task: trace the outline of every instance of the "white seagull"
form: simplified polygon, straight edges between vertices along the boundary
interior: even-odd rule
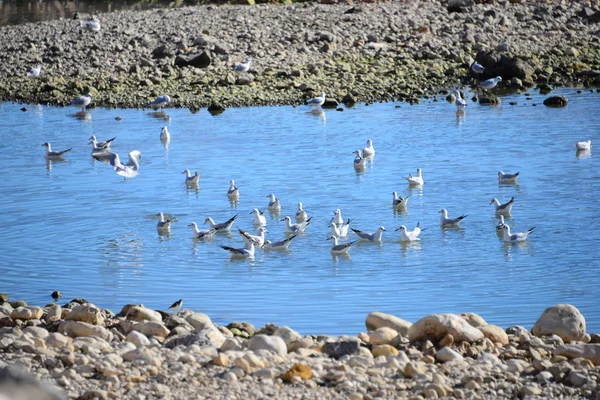
[[[355,169],[364,169],[366,160],[361,154],[361,150],[357,149],[352,153],[356,155],[354,160],[353,163]]]
[[[191,172],[189,169],[185,169],[182,173],[182,174],[186,174],[185,180],[185,184],[189,186],[197,186],[199,181],[199,177],[200,177],[197,171],[195,173],[192,177]]]
[[[71,105],[82,108],[81,109],[81,111],[85,112],[86,107],[91,103],[92,99],[92,97],[90,93],[86,93],[88,94],[75,98],[71,104]]]
[[[101,27],[100,22],[98,19],[94,18],[94,19],[80,21],[80,25],[79,26],[84,29],[89,31],[96,32],[100,31]]]
[[[227,197],[231,199],[235,199],[239,198],[239,192],[238,188],[235,184],[234,180],[230,180],[229,184],[229,188],[227,192]]]
[[[368,138],[366,147],[364,147],[362,153],[363,153],[363,157],[372,157],[374,156],[376,152],[373,146],[372,140]]]
[[[218,232],[229,232],[235,220],[238,216],[240,214],[235,215],[225,222],[216,224],[213,219],[210,216],[205,219],[204,224],[209,224],[212,230],[213,229],[214,229]]]
[[[314,98],[308,100],[306,104],[310,105],[311,106],[319,107],[323,105],[325,101],[326,97],[326,96],[325,92],[322,92],[321,95]]]
[[[207,230],[199,230],[197,225],[194,221],[192,223],[188,225],[188,227],[192,227],[192,235],[193,239],[203,240],[206,239],[213,237],[216,232],[216,229],[212,228]]]
[[[382,240],[383,232],[387,230],[382,226],[381,225],[375,233],[370,233],[364,232],[360,230],[352,228],[350,228],[359,238],[360,240],[374,242],[381,242]]]
[[[173,219],[166,219],[165,221],[164,214],[160,212],[156,215],[160,218],[157,224],[157,230],[161,233],[170,233],[170,228],[173,221]]]
[[[344,219],[342,218],[341,211],[340,209],[336,209],[334,212],[334,218],[333,216],[330,222],[338,226],[344,224]]]
[[[301,202],[299,202],[297,206],[297,211],[295,215],[296,222],[300,223],[305,222],[307,221],[308,217],[307,213],[306,212],[303,208],[303,203]]]
[[[424,181],[422,177],[422,172],[421,168],[417,168],[417,176],[413,177],[414,176],[410,175],[406,178],[405,178],[408,182],[410,186],[420,186],[424,184]]]
[[[246,61],[247,62],[241,63],[239,64],[234,67],[234,71],[241,72],[248,72],[250,68],[251,64],[251,57],[249,56]]]
[[[518,172],[514,174],[504,173],[504,171],[499,171],[498,174],[498,183],[502,184],[513,183],[517,183],[517,179],[519,176],[520,172]]]
[[[347,237],[350,226],[351,219],[348,219],[346,223],[338,227],[335,223],[330,223],[329,227],[331,227],[332,235],[333,236],[340,238]]]
[[[498,223],[496,226],[496,230],[499,231],[503,231],[503,226],[504,228],[505,222],[504,215],[500,214],[499,216]]]
[[[511,210],[515,199],[513,195],[509,201],[503,204],[502,204],[495,198],[491,199],[490,205],[493,204],[495,205],[495,212],[498,214],[503,214],[507,215],[511,213]]]
[[[34,67],[30,67],[27,71],[27,76],[31,78],[37,78],[41,73],[42,67],[39,65],[38,65]]]
[[[403,225],[399,227],[396,231],[400,230],[401,232],[401,236],[400,240],[404,242],[409,242],[421,240],[418,237],[421,232],[420,223],[419,224],[418,222],[413,231],[407,231],[407,227]]]
[[[502,81],[502,76],[498,76],[494,78],[491,78],[482,82],[480,82],[479,87],[485,90],[489,90],[495,88],[498,83]]]
[[[167,95],[162,95],[160,96],[159,96],[154,100],[149,103],[148,106],[154,109],[159,109],[165,107],[171,100],[169,96]]]
[[[269,199],[268,209],[272,211],[279,211],[281,208],[280,202],[278,198],[273,194],[270,194],[267,196]]]
[[[504,223],[503,228],[504,232],[503,237],[504,242],[516,243],[519,242],[525,242],[529,236],[535,228],[535,227],[530,228],[528,231],[519,233],[512,233],[511,235],[510,227]]]
[[[103,142],[97,142],[97,138],[93,135],[89,138],[90,140],[89,144],[93,145],[92,146],[92,152],[101,152],[105,151],[110,150],[110,146],[112,142],[116,139],[116,137],[112,137],[114,138],[107,140]]]
[[[254,214],[253,223],[254,225],[259,226],[266,226],[267,224],[266,218],[264,215],[264,213],[256,208],[254,208],[252,212],[248,213],[250,214]]]
[[[484,72],[485,68],[480,64],[476,61],[474,61],[471,66],[471,70],[476,74],[480,74]]]
[[[129,158],[127,164],[123,165],[118,154],[113,152],[109,152],[103,153],[99,155],[93,154],[93,157],[101,161],[108,161],[109,163],[117,173],[117,174],[126,178],[131,178],[135,177],[139,175],[139,161],[141,157],[141,152],[137,150],[129,152]]]
[[[255,242],[250,240],[247,244],[247,247],[241,248],[235,248],[227,246],[220,245],[220,247],[230,252],[232,257],[239,258],[253,258],[255,253]]]
[[[440,222],[441,226],[444,227],[458,227],[461,221],[469,215],[462,215],[456,218],[450,218],[448,217],[448,213],[446,209],[442,209],[438,212],[441,213]]]
[[[64,154],[65,154],[73,149],[71,148],[61,151],[52,151],[50,142],[45,142],[45,143],[41,145],[46,147],[45,154],[45,158],[48,159],[62,159]]]
[[[576,149],[580,151],[586,151],[591,149],[591,140],[587,140],[589,141],[580,141],[576,142]]]
[[[170,141],[170,134],[166,125],[161,130],[160,136],[160,140],[164,142],[165,141]]]
[[[305,222],[300,222],[292,225],[291,218],[287,216],[280,220],[285,222],[285,232],[288,233],[297,233],[304,232],[304,231],[310,224],[312,218],[307,219]]]
[[[251,242],[255,243],[258,247],[262,247],[265,242],[265,234],[268,233],[267,229],[261,226],[258,230],[258,235],[253,235],[239,228],[238,229],[239,232],[242,237],[247,244]]]
[[[356,241],[340,244],[338,242],[338,238],[334,236],[330,236],[327,240],[333,240],[333,244],[331,249],[331,253],[336,254],[347,254],[349,251],[351,247]]]
[[[297,235],[295,234],[281,241],[273,242],[273,244],[270,240],[266,240],[262,247],[263,249],[268,250],[288,250],[289,246],[291,242]]]
[[[392,191],[393,197],[393,207],[399,209],[406,209],[407,207],[408,200],[410,196],[404,197],[398,196],[398,193],[394,191],[393,193]]]
[[[465,99],[463,99],[459,90],[456,90],[455,93],[456,97],[455,104],[459,109],[464,107],[467,106],[467,103]]]

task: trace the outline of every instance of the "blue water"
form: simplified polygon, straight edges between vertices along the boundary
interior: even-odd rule
[[[312,114],[307,107],[274,107],[230,109],[218,116],[181,109],[166,109],[168,117],[145,110],[94,109],[76,119],[76,109],[33,106],[1,103],[0,177],[2,181],[0,203],[4,218],[0,239],[0,291],[35,304],[47,304],[53,290],[62,290],[65,299],[80,297],[115,311],[130,302],[162,310],[181,297],[186,307],[207,314],[220,324],[242,319],[259,326],[269,322],[287,325],[303,333],[354,334],[363,330],[367,313],[380,310],[413,322],[433,312],[476,312],[489,322],[505,327],[516,323],[530,328],[546,307],[559,303],[572,303],[586,316],[589,332],[600,332],[599,246],[600,158],[593,153],[576,155],[574,141],[590,139],[599,144],[600,94],[566,88],[554,92],[568,96],[569,106],[561,109],[543,107],[543,97],[533,92],[531,101],[520,95],[505,96],[501,106],[487,107],[471,103],[462,116],[448,102],[427,100],[418,105],[386,103]],[[243,243],[236,231],[207,242],[194,242],[188,224],[195,220],[199,225],[210,215],[219,223],[239,212],[236,226],[253,231],[251,209],[266,209],[269,192],[280,198],[284,207],[278,217],[267,214],[270,240],[284,239],[283,216],[293,215],[300,200],[313,220],[305,235],[295,239],[288,252],[258,252],[253,260],[233,260],[218,244],[241,247]],[[353,246],[349,257],[332,257],[327,224],[337,207],[356,229],[375,231],[380,224],[387,228],[382,245],[363,243]],[[126,182],[106,164],[91,159],[88,139],[93,133],[100,141],[116,136],[112,149],[126,159],[130,150],[142,151],[140,176]],[[505,203],[512,195],[517,199],[509,223],[515,232],[537,227],[525,245],[505,245],[496,232],[492,197]],[[363,147],[370,137],[378,153],[362,174],[353,170],[353,150]],[[418,221],[424,229],[419,243],[402,245],[395,229],[404,224],[411,230]],[[469,214],[459,229],[440,229],[438,210],[448,208],[450,216]],[[57,150],[72,147],[64,162],[45,163],[42,143],[47,141]],[[176,218],[170,237],[157,235],[155,216],[159,211]],[[201,174],[199,191],[185,188],[181,173],[186,167]],[[391,206],[393,191],[410,196],[408,213],[395,213]],[[409,189],[404,177],[422,167],[425,183],[422,189]],[[519,185],[497,185],[497,171],[520,172]],[[226,195],[230,178],[240,187],[240,202],[232,205]],[[167,150],[158,139],[162,125],[168,125],[172,138]]]

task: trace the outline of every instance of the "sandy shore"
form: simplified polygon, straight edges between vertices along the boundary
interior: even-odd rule
[[[55,303],[43,307],[29,306],[23,301],[2,302],[0,293],[0,398],[19,399],[204,399],[343,399],[360,400],[383,399],[494,399],[539,398],[597,399],[599,394],[600,366],[600,334],[587,334],[585,319],[574,306],[563,304],[547,308],[530,331],[517,325],[504,328],[488,324],[476,313],[427,315],[413,324],[396,316],[374,312],[365,317],[365,331],[339,337],[310,335],[302,336],[289,327],[268,324],[259,329],[246,322],[235,322],[219,327],[207,315],[181,309],[167,313],[146,308],[142,305],[127,305],[117,314],[77,298],[61,306]]]
[[[167,94],[172,100],[170,106],[196,109],[214,103],[226,106],[299,104],[325,90],[329,99],[341,102],[420,98],[499,75],[503,77],[502,87],[526,88],[537,84],[586,86],[599,84],[600,52],[597,21],[600,15],[584,1],[539,2],[535,1],[495,1],[490,4],[477,4],[470,0],[434,1],[403,1],[351,5],[307,3],[283,5],[237,6],[204,6],[165,10],[118,12],[96,15],[102,27],[98,33],[79,28],[79,20],[68,19],[0,28],[0,42],[4,44],[0,57],[0,99],[37,103],[67,105],[76,97],[89,92],[94,97],[91,106],[143,107],[158,95]],[[475,78],[468,67],[475,57],[487,70]],[[249,72],[234,72],[233,66],[246,60],[249,55],[253,58]],[[42,65],[42,74],[37,78],[26,78],[27,67]],[[81,21],[91,16],[78,15]]]

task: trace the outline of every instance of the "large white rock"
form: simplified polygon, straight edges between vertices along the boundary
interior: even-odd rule
[[[32,337],[40,338],[42,339],[46,338],[49,334],[49,333],[46,329],[39,327],[33,326],[29,326],[23,329],[23,334],[26,334],[31,336]]]
[[[368,332],[368,340],[371,345],[379,345],[390,344],[399,333],[395,330],[391,328],[387,327],[381,327],[374,331]]]
[[[126,341],[132,343],[136,345],[136,347],[148,346],[150,343],[149,339],[143,334],[139,332],[134,330],[129,333],[126,338]]]
[[[463,356],[461,354],[454,350],[448,347],[443,347],[443,348],[439,350],[436,354],[436,358],[438,361],[445,362],[453,361],[458,360],[463,360]]]
[[[43,309],[40,307],[33,307],[31,306],[25,307],[20,307],[13,309],[9,316],[14,320],[15,319],[21,320],[40,319],[43,314]]]
[[[62,315],[62,310],[60,305],[56,304],[53,305],[47,308],[45,320],[46,320],[46,323],[50,324],[57,321],[61,319]]]
[[[126,316],[126,320],[143,321],[149,321],[162,322],[162,318],[161,314],[153,310],[143,307],[137,306],[133,306],[128,309]]]
[[[273,352],[281,356],[285,356],[287,353],[287,347],[284,341],[280,337],[276,336],[270,336],[259,334],[261,335],[255,335],[249,340],[248,345],[248,349],[257,352],[260,350],[265,350]]]
[[[483,326],[476,327],[483,333],[485,337],[489,339],[494,343],[500,343],[503,345],[509,344],[509,339],[507,334],[501,327],[494,325],[483,325]]]
[[[66,348],[72,343],[73,339],[62,334],[57,332],[55,332],[48,335],[45,339],[46,346],[50,348]]]
[[[537,337],[548,335],[556,334],[566,341],[580,341],[585,338],[586,330],[586,320],[576,307],[569,304],[559,304],[550,307],[545,310],[532,328],[532,333]]]
[[[143,321],[134,325],[133,328],[136,331],[140,332],[144,335],[149,336],[166,337],[170,332],[163,324],[158,322],[152,321]]]
[[[556,348],[554,352],[555,355],[564,356],[571,359],[581,357],[590,360],[594,365],[599,366],[600,364],[600,344],[589,344],[577,343],[575,344],[568,344],[562,345]]]
[[[70,337],[74,338],[82,336],[84,337],[89,336],[94,336],[99,337],[103,339],[109,343],[112,339],[113,335],[105,328],[101,326],[93,325],[88,323],[77,321],[63,321],[59,327],[58,332]]]
[[[383,327],[387,327],[393,329],[401,335],[405,337],[408,335],[408,330],[412,324],[393,315],[379,312],[372,312],[367,316],[366,321],[366,327],[368,331],[373,331]]]
[[[215,327],[211,320],[207,315],[200,313],[194,313],[184,318],[188,323],[193,326],[195,331],[198,332],[204,329]]]
[[[90,303],[80,305],[76,306],[66,315],[66,320],[70,320],[84,322],[89,323],[95,325],[104,325],[104,318],[101,313],[100,309],[94,305]]]
[[[471,343],[476,341],[484,337],[483,333],[478,329],[473,327],[465,320],[459,316],[454,314],[434,314],[422,318],[410,327],[408,331],[408,337],[411,342],[428,339],[438,341],[445,337],[448,333],[454,337],[455,342],[459,342],[463,341]]]
[[[300,334],[292,329],[286,326],[281,326],[283,327],[279,327],[274,333],[274,336],[277,336],[283,339],[287,347],[289,347],[291,343],[302,338]]]
[[[480,316],[477,314],[470,312],[468,313],[463,313],[458,315],[465,320],[472,326],[476,328],[483,326],[488,325],[486,321]]]

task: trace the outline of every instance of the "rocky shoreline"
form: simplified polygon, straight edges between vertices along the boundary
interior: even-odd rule
[[[387,100],[416,100],[477,81],[468,67],[475,58],[487,69],[478,79],[503,76],[502,86],[522,89],[538,84],[546,91],[557,85],[597,86],[600,82],[599,11],[583,0],[543,2],[518,0],[492,1],[454,0],[441,1],[408,0],[404,1],[352,4],[326,4],[314,3],[204,6],[142,11],[122,11],[96,15],[102,25],[99,32],[81,30],[78,20],[66,19],[0,28],[0,42],[4,44],[0,57],[0,100],[68,106],[75,97],[90,92],[94,98],[91,106],[122,107],[144,107],[158,95],[169,94],[172,107],[188,107],[193,111],[211,104],[231,106],[300,104],[324,90],[331,101],[348,103]],[[252,66],[248,72],[234,72],[232,66],[245,60],[252,55]],[[36,65],[43,66],[39,78],[27,78],[26,69]],[[76,15],[81,20],[91,16]]]
[[[0,398],[19,399],[181,399],[200,398],[223,399],[301,398],[310,399],[432,399],[441,398],[474,399],[545,398],[598,399],[600,375],[600,334],[586,334],[585,319],[573,305],[561,304],[547,308],[530,331],[520,326],[504,328],[488,324],[476,313],[428,315],[413,324],[392,315],[374,312],[366,316],[366,331],[353,336],[302,336],[289,327],[268,324],[258,330],[248,322],[235,322],[219,327],[206,315],[183,309],[169,313],[149,309],[141,305],[127,305],[117,314],[77,298],[61,306],[53,303],[43,307],[29,306],[23,301],[3,302],[0,306]]]

